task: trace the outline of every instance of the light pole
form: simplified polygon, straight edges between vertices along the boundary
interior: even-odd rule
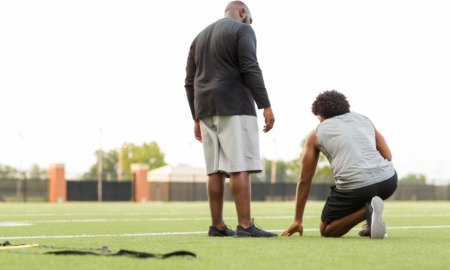
[[[22,196],[22,182],[23,176],[22,167],[23,149],[23,145],[24,135],[20,132],[18,132],[18,134],[20,138],[19,158],[19,162],[17,170],[17,177],[16,196],[17,200],[21,200],[20,199]]]
[[[118,157],[117,174],[117,178],[118,182],[121,182],[122,180],[122,173],[123,159],[123,147],[122,147],[118,149]]]
[[[102,143],[102,128],[99,129],[100,135],[100,147],[98,153],[98,165],[97,169],[98,177],[97,190],[98,188],[98,202],[101,202],[102,200],[102,180],[103,166],[103,162]]]
[[[276,150],[276,139],[273,140],[274,146],[274,153],[271,165],[271,183],[275,183],[276,181]]]

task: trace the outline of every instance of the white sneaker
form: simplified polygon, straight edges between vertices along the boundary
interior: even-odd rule
[[[372,198],[371,203],[372,210],[371,221],[370,229],[371,231],[371,236],[370,234],[371,239],[381,239],[385,238],[386,232],[386,228],[384,223],[382,219],[382,215],[384,206],[383,200],[380,197],[376,196]]]

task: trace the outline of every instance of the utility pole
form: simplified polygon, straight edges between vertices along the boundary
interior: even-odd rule
[[[276,141],[275,139],[273,140],[274,146],[274,153],[271,165],[271,183],[275,183],[276,181],[276,162],[277,164],[276,157]]]
[[[19,160],[19,163],[16,175],[18,175],[17,176],[16,197],[18,201],[21,200],[22,196],[22,181],[24,178],[24,176],[22,170],[23,149],[23,145],[24,135],[20,132],[18,132],[18,134],[20,138]]]
[[[123,147],[122,147],[118,149],[118,157],[117,178],[118,182],[121,182],[122,180],[122,176],[123,156]]]
[[[102,128],[99,129],[100,133],[100,147],[97,154],[98,154],[98,168],[97,166],[98,180],[97,186],[98,192],[98,202],[101,202],[102,200],[102,183],[103,165],[103,161],[102,142],[101,144],[102,138]]]

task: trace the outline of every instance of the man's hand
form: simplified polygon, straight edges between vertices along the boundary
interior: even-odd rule
[[[264,108],[263,115],[265,119],[265,125],[263,129],[264,132],[266,132],[270,131],[273,127],[275,120],[275,118],[272,110],[271,107],[267,107],[269,108]]]
[[[300,223],[296,221],[292,223],[287,230],[284,231],[281,236],[290,236],[298,232],[301,235],[299,236],[303,236],[303,225]]]
[[[195,139],[199,141],[200,142],[202,142],[202,139],[200,126],[200,122],[199,120],[195,120],[194,123],[194,133]]]

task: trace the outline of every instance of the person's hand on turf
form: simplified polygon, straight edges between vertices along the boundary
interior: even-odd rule
[[[300,222],[294,221],[288,228],[288,229],[283,232],[281,236],[290,236],[298,232],[301,235],[299,236],[303,236],[303,226]]]

